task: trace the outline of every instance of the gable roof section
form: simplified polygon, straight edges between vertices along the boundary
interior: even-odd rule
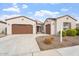
[[[54,20],[55,22],[56,18],[47,18],[44,22],[44,23],[48,20]]]
[[[18,17],[14,17],[7,19],[5,19],[6,21],[18,18],[23,17],[35,22],[36,22],[36,21],[32,19],[25,16],[16,16]]]
[[[69,15],[65,15],[63,16],[57,17],[57,19],[62,18],[67,16],[71,18],[76,21],[78,21],[76,19]]]
[[[56,18],[48,18],[44,21],[50,20],[54,20],[55,21],[60,18],[66,17],[67,16],[73,19],[73,20],[78,21],[76,19],[68,15],[63,15],[65,16],[61,16]]]
[[[7,24],[6,22],[2,21],[0,21],[0,23]]]
[[[46,18],[52,20],[56,20],[56,18]]]

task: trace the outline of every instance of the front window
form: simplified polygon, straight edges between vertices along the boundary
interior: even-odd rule
[[[64,22],[63,24],[63,28],[64,30],[72,28],[71,27],[71,23],[67,22]]]

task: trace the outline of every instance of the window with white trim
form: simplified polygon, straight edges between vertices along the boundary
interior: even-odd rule
[[[63,28],[64,30],[69,29],[71,29],[71,23],[69,22],[64,22],[63,24]]]

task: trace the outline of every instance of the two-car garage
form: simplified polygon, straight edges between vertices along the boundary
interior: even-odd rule
[[[12,24],[12,34],[33,34],[33,26],[29,24]]]
[[[36,21],[33,20],[27,17],[23,16],[18,16],[20,17],[16,17],[5,20],[7,21],[7,34],[36,34]]]

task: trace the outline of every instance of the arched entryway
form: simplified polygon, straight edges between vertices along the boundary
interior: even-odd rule
[[[51,34],[51,26],[52,25],[48,24],[44,27],[46,27],[46,34]]]

